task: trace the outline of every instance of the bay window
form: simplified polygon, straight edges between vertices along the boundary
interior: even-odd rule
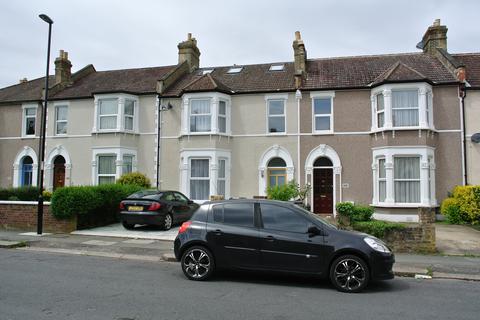
[[[135,149],[120,147],[114,148],[94,147],[92,156],[92,182],[94,185],[114,183],[118,179],[124,174],[136,171],[136,159],[137,153]]]
[[[182,135],[223,134],[230,134],[230,96],[220,93],[214,92],[212,93],[192,93],[183,95],[182,112],[182,124],[181,131]]]
[[[421,146],[419,147],[382,147],[373,149],[373,154],[374,162],[372,165],[374,181],[374,188],[373,205],[390,207],[401,206],[432,206],[436,205],[435,192],[435,179],[434,148]]]
[[[425,83],[416,83],[412,84],[386,84],[373,89],[371,98],[372,104],[372,131],[390,129],[390,130],[411,129],[434,129],[432,113],[432,90],[431,86]]]
[[[106,132],[138,132],[138,105],[139,101],[137,97],[126,94],[109,94],[107,95],[95,95],[95,116],[93,132],[97,133]]]

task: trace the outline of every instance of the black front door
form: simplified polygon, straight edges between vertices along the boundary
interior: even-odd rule
[[[219,265],[247,268],[258,267],[259,261],[259,232],[254,223],[254,203],[235,203],[233,204],[219,204],[212,207],[212,215],[207,226],[207,241],[213,245],[212,249]]]
[[[316,237],[316,239],[309,237],[307,231],[310,224],[308,220],[303,217],[298,213],[288,208],[271,204],[260,204],[263,228],[260,231],[260,246],[261,264],[263,268],[270,269],[300,272],[318,273],[321,269],[321,258],[318,253],[320,251],[315,247],[323,245],[323,237]]]

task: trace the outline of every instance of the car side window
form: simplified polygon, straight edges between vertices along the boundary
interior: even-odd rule
[[[223,205],[216,205],[212,207],[213,215],[213,221],[216,223],[223,223]]]
[[[188,201],[188,199],[186,197],[179,193],[175,192],[174,194],[176,199],[176,201],[183,202],[183,203],[187,203]]]
[[[223,223],[236,226],[247,227],[254,227],[254,203],[232,203],[230,204],[223,204]],[[214,212],[214,221],[215,219],[215,210]]]
[[[284,207],[275,205],[267,204],[260,204],[262,218],[263,224],[264,229],[281,231],[302,233],[306,233],[308,228],[308,221],[297,214],[292,210]]]
[[[169,192],[168,194],[167,192],[163,198],[164,200],[169,201],[174,201],[176,200],[174,195],[173,194]]]

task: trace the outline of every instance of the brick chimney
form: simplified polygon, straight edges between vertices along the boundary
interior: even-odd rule
[[[182,42],[178,44],[179,53],[178,54],[178,63],[180,64],[187,60],[189,66],[191,72],[199,67],[199,63],[200,51],[197,46],[197,42],[195,38],[192,38],[192,34],[188,32],[187,40]]]
[[[448,31],[447,27],[441,24],[440,19],[436,19],[432,26],[428,27],[428,28],[423,37],[421,42],[417,46],[417,48],[422,49],[426,53],[432,54],[436,54],[436,49],[438,48],[443,49],[447,51],[447,31]]]
[[[60,52],[59,57],[56,58],[55,63],[55,84],[69,84],[71,81],[71,69],[72,65],[70,61],[68,59],[68,52],[63,51],[65,50],[60,50]]]
[[[306,73],[306,67],[307,53],[302,38],[301,40],[301,35],[299,31],[295,31],[295,40],[293,41],[294,57],[295,79],[297,89],[301,86],[301,82]]]

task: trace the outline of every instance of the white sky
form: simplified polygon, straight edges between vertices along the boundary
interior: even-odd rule
[[[177,63],[177,45],[190,32],[196,37],[201,53],[200,66],[212,66],[259,63],[293,60],[292,43],[296,29],[301,31],[307,50],[309,58],[407,52],[417,52],[415,46],[435,18],[441,18],[448,28],[448,48],[451,53],[480,52],[480,29],[477,24],[480,17],[480,1],[410,0],[395,1],[383,0],[311,0],[276,1],[248,0],[183,0],[169,1],[139,0],[133,1],[111,0],[43,0],[39,1],[29,0],[15,1],[1,0],[0,5],[0,87],[16,84],[22,78],[33,79],[45,75],[47,33],[48,25],[37,17],[44,12],[54,20],[52,40],[51,73],[54,69],[53,62],[60,49],[67,50],[75,71],[88,64],[93,64],[97,70],[104,70],[169,65]]]

